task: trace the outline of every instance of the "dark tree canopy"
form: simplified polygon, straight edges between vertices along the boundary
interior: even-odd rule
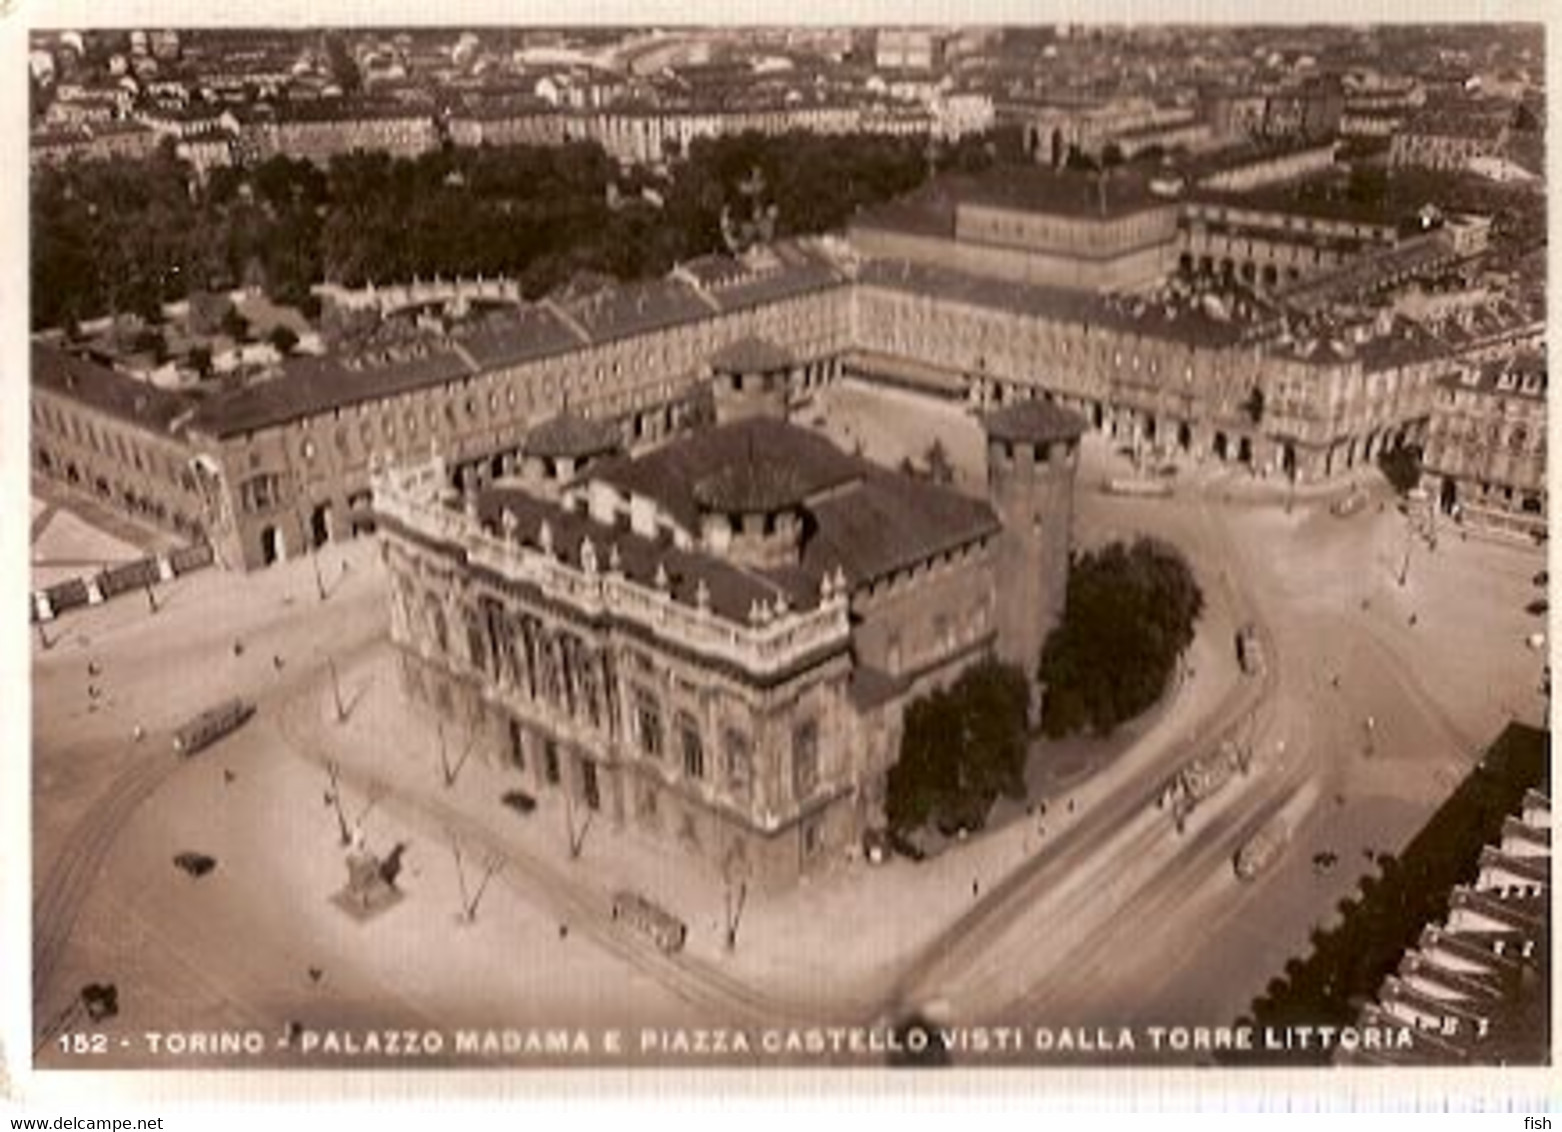
[[[285,325],[278,325],[272,329],[268,336],[268,341],[280,354],[285,355],[291,354],[298,344],[299,339],[297,333]]]
[[[1411,444],[1382,450],[1378,455],[1378,466],[1398,494],[1406,494],[1419,485],[1421,474],[1421,451]]]
[[[864,135],[828,137],[803,132],[770,138],[754,134],[697,140],[664,178],[621,172],[595,142],[548,146],[448,148],[409,160],[376,153],[337,156],[324,170],[304,161],[277,156],[251,169],[215,169],[205,185],[191,185],[190,170],[167,148],[148,161],[112,160],[41,170],[33,182],[33,325],[58,326],[121,311],[154,318],[157,305],[203,291],[257,285],[274,301],[303,309],[312,305],[311,286],[326,280],[353,286],[444,276],[505,275],[519,279],[527,297],[537,298],[586,275],[629,280],[660,276],[680,261],[724,249],[722,217],[763,215],[776,238],[841,229],[857,210],[916,188],[928,171],[928,153],[921,139]],[[1008,150],[969,140],[945,159],[978,165]]]
[[[1115,543],[1079,557],[1070,568],[1064,619],[1044,643],[1039,674],[1045,689],[1042,720],[1043,732],[1054,738],[1088,729],[1102,736],[1150,707],[1162,696],[1180,655],[1193,640],[1194,624],[1203,609],[1203,596],[1188,566],[1176,549],[1144,537],[1131,544]]]
[[[989,659],[967,670],[951,687],[915,699],[907,709],[899,759],[889,773],[885,812],[891,828],[901,834],[929,826],[946,833],[981,828],[998,796],[1025,797],[1026,719],[1029,691],[1024,671]]]

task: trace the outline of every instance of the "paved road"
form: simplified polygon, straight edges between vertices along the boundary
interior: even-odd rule
[[[934,1003],[961,1022],[1015,1020],[1014,1006],[1037,998],[1050,979],[1067,976],[1070,960],[1099,936],[1103,926],[1134,915],[1140,892],[1169,887],[1173,878],[1201,867],[1213,842],[1228,855],[1227,842],[1250,824],[1229,811],[1231,796],[1263,792],[1256,809],[1295,786],[1287,776],[1265,774],[1240,792],[1232,783],[1197,811],[1221,811],[1222,821],[1206,829],[1196,820],[1182,839],[1156,802],[1169,776],[1193,756],[1217,747],[1225,738],[1247,742],[1255,728],[1255,712],[1271,715],[1282,669],[1269,625],[1242,582],[1242,564],[1222,525],[1198,499],[1186,507],[1185,546],[1216,580],[1209,601],[1219,604],[1236,624],[1251,620],[1265,637],[1270,661],[1261,677],[1234,682],[1207,717],[1198,721],[1170,747],[1165,757],[1139,764],[1078,822],[995,888],[973,910],[951,925],[906,971],[896,989],[890,1013],[901,1013]]]

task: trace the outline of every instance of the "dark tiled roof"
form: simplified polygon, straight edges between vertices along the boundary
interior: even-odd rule
[[[461,377],[472,372],[457,352],[442,350],[419,357],[351,368],[339,358],[290,358],[281,376],[209,398],[201,405],[190,427],[220,437],[281,424],[361,402],[372,401]]]
[[[670,280],[658,280],[649,282],[625,284],[601,291],[587,297],[560,304],[560,308],[582,327],[594,342],[606,342],[692,321],[708,316],[712,313],[689,286]]]
[[[607,569],[612,549],[616,547],[624,576],[647,586],[654,585],[659,566],[665,570],[671,595],[686,605],[696,607],[699,583],[704,580],[713,613],[740,624],[747,624],[749,611],[755,602],[769,603],[784,593],[793,608],[810,609],[818,605],[817,586],[812,592],[785,590],[764,577],[738,567],[712,555],[681,550],[622,528],[597,523],[585,513],[571,511],[517,489],[491,488],[480,492],[477,501],[479,520],[502,532],[504,511],[509,510],[517,517],[517,536],[527,545],[537,547],[541,523],[546,520],[550,526],[554,555],[578,567],[583,539],[589,537],[594,544],[600,569]]]
[[[1019,284],[911,262],[884,260],[864,264],[858,277],[863,283],[1064,322],[1101,327],[1208,347],[1237,344],[1245,337],[1242,323],[1213,318],[1197,305],[1184,306],[1169,314],[1161,302],[1147,298],[1141,303],[1113,301],[1088,292],[1030,284]]]
[[[685,437],[638,458],[622,458],[606,462],[593,473],[594,478],[610,483],[621,490],[652,498],[692,532],[699,528],[699,508],[694,496],[694,486],[733,464],[753,460],[758,454],[791,467],[798,478],[798,489],[807,497],[862,475],[862,465],[817,435],[776,420],[758,418],[733,423]]]
[[[173,421],[195,404],[194,398],[157,387],[45,343],[34,342],[32,349],[32,380],[36,386],[54,391],[110,415],[153,431],[168,432]]]
[[[769,249],[769,262],[757,265],[736,261],[745,268],[740,272],[709,281],[696,272],[701,286],[722,309],[730,311],[772,302],[838,285],[843,281],[841,275],[824,259],[793,244],[779,244]]]
[[[922,194],[917,196],[890,202],[867,211],[852,221],[853,227],[885,230],[952,239],[955,234],[955,213],[954,202],[951,198]]]
[[[780,421],[759,418],[733,423],[676,441],[639,459],[625,458],[604,463],[592,476],[626,491],[650,497],[690,531],[697,531],[700,509],[696,486],[727,468],[753,460],[762,452],[767,463],[785,466],[793,480],[786,493],[802,500],[806,515],[799,564],[765,572],[771,580],[786,587],[798,602],[809,600],[826,574],[843,569],[850,584],[861,585],[998,531],[999,521],[987,503],[874,465],[843,453],[823,437]]]
[[[790,368],[796,363],[792,353],[770,340],[747,335],[730,343],[718,350],[710,359],[710,366],[717,371],[745,373],[768,372]]]
[[[1032,444],[1075,439],[1082,435],[1086,427],[1085,421],[1075,413],[1040,399],[1033,399],[1010,404],[987,414],[983,421],[987,434],[994,439]]]
[[[1544,355],[1536,351],[1525,350],[1511,357],[1488,361],[1476,370],[1467,374],[1453,373],[1443,378],[1441,383],[1450,388],[1544,401],[1548,383],[1548,374]]]
[[[816,526],[803,543],[802,568],[812,584],[835,568],[842,568],[852,586],[863,584],[1000,531],[999,520],[986,502],[897,473],[864,465],[872,469],[858,485],[820,500],[810,510]]]
[[[528,455],[576,458],[615,451],[621,447],[621,439],[617,429],[611,422],[588,419],[567,411],[540,423],[526,435],[524,447]]]
[[[1036,167],[1005,167],[1000,171],[976,176],[948,175],[935,182],[934,191],[948,193],[957,203],[999,207],[1041,214],[1090,219],[1109,219],[1145,210],[1175,207],[1175,203],[1153,195],[1148,188],[1149,176],[1131,167],[1119,167],[1102,180],[1092,173]]]
[[[514,365],[580,348],[580,339],[552,313],[540,306],[527,306],[506,314],[490,317],[478,328],[458,339],[460,346],[484,369]]]
[[[807,496],[808,480],[790,464],[758,454],[730,464],[694,484],[692,494],[697,504],[703,509],[726,514],[750,514],[769,513],[799,507]]]

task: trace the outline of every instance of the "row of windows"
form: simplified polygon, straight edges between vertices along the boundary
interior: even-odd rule
[[[467,386],[460,394],[448,387],[442,401],[423,394],[426,402],[421,410],[408,403],[397,412],[397,399],[360,404],[357,443],[364,452],[373,450],[375,443],[374,417],[379,421],[378,435],[390,446],[417,444],[425,427],[430,437],[461,428],[464,421],[475,428],[484,424],[510,424],[523,405],[527,412],[559,401],[559,393],[569,376],[562,370],[554,368],[509,379],[502,390],[490,387],[485,396]],[[630,374],[655,373],[665,380],[623,390],[624,359],[597,363],[590,372],[599,386],[605,385],[610,372],[619,395],[597,399],[607,408],[628,408],[632,404],[669,400],[695,368],[695,357],[707,357],[716,344],[714,323],[697,332],[695,344],[684,340],[675,351],[668,335],[660,351],[662,365],[656,365],[656,346],[638,339],[637,348],[626,352]],[[761,328],[778,326],[790,330],[801,325],[806,313],[800,304],[787,311],[769,307],[760,320]],[[311,423],[304,424],[304,436],[297,442],[299,457],[308,464],[318,458],[320,442],[311,433]],[[343,460],[352,457],[352,443],[348,426],[339,422],[330,434],[333,445]],[[344,410],[335,410],[334,417],[339,421]],[[482,419],[485,405],[489,420]]]
[[[704,735],[698,720],[689,711],[677,710],[673,717],[674,754],[685,778],[696,781],[709,781],[713,775],[737,798],[748,799],[753,785],[752,745],[749,737],[740,729],[729,726],[721,728],[720,765],[713,768],[709,763]],[[792,733],[793,792],[798,801],[806,800],[817,788],[819,777],[818,723],[810,718],[797,724]],[[640,751],[648,759],[661,760],[668,754],[662,705],[655,693],[643,686],[634,690],[635,733]]]
[[[96,422],[35,399],[30,408],[35,431],[48,430],[61,437],[71,440],[142,474],[156,476],[192,493],[197,489],[193,478],[180,458],[145,444],[136,437],[101,425]]]

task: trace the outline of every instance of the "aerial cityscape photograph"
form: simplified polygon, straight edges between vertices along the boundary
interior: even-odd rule
[[[27,56],[31,751],[27,763],[32,1064],[43,1071],[624,1067],[1406,1067],[1551,1065],[1545,27],[1532,23],[1365,25],[33,27]]]

